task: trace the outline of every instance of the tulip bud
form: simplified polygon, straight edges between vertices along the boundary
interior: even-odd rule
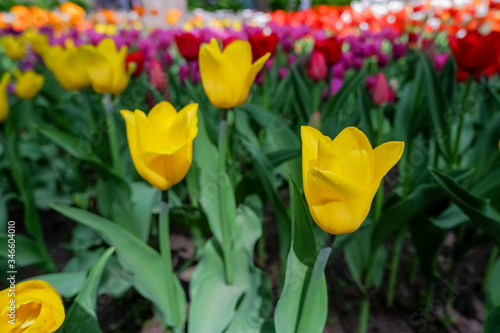
[[[376,80],[374,85],[372,94],[372,98],[375,104],[380,105],[387,103],[392,101],[393,97],[393,93],[385,77],[382,73],[378,73],[376,77]]]
[[[308,123],[308,126],[310,126],[319,130],[320,130],[321,126],[321,114],[319,111],[315,111],[311,116]]]
[[[324,55],[320,52],[313,52],[313,53],[310,59],[309,64],[307,71],[308,76],[313,80],[316,81],[321,81],[325,79],[326,79],[328,70],[327,71],[327,66],[326,61]]]

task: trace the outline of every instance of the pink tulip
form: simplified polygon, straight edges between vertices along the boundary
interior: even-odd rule
[[[307,71],[308,76],[313,80],[316,81],[320,81],[324,80],[327,76],[327,71],[328,73],[326,62],[326,60],[323,54],[319,52],[313,52],[313,53],[310,59],[309,64]]]

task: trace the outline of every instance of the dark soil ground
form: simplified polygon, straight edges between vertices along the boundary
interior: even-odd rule
[[[391,308],[386,307],[386,298],[388,273],[384,277],[382,287],[372,296],[369,332],[392,333],[436,332],[481,333],[484,316],[484,296],[481,290],[487,261],[492,246],[482,246],[467,254],[460,265],[456,293],[451,292],[451,283],[445,279],[450,259],[446,255],[453,240],[450,235],[440,260],[443,277],[436,286],[431,308],[427,309],[423,304],[423,292],[426,288],[424,278],[418,273],[414,281],[410,282],[415,253],[410,239],[405,239],[397,283],[395,302]],[[326,271],[329,294],[329,316],[324,333],[344,333],[357,332],[357,319],[361,295],[351,278],[341,251],[332,257]],[[149,302],[140,296],[135,290],[131,289],[120,299],[114,299],[108,295],[100,295],[98,299],[98,318],[104,332],[123,333],[160,333],[164,332],[154,316]],[[42,211],[41,215],[46,239],[50,253],[60,270],[72,257],[72,253],[60,245],[69,243],[75,223],[52,211]],[[171,236],[174,263],[179,266],[193,253],[193,246],[187,232],[179,227],[174,227]],[[275,247],[277,234],[274,224],[268,221],[264,224],[267,240],[266,251],[269,255],[263,268],[265,272],[277,272],[279,263],[272,254],[278,252]],[[32,266],[20,269],[18,280],[37,275],[42,273],[38,267]],[[10,220],[22,221],[22,206],[12,205],[9,209]],[[182,282],[187,291],[191,269],[187,269],[181,276]],[[446,303],[449,297],[454,297],[453,308],[447,308]],[[388,246],[388,258],[391,258],[391,247]],[[269,277],[276,281],[275,274]],[[25,233],[18,228],[19,233]]]

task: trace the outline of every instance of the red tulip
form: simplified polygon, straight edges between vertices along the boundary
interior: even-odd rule
[[[155,59],[151,60],[151,65],[148,72],[150,80],[151,85],[158,90],[163,91],[167,86],[168,82],[163,67],[159,61]]]
[[[198,60],[199,49],[202,42],[203,42],[202,38],[190,33],[186,32],[182,34],[175,36],[176,45],[180,53],[186,60],[186,61],[190,62]]]
[[[497,64],[498,51],[493,46],[500,42],[498,33],[491,33],[487,35],[483,35],[477,31],[470,31],[462,38],[458,38],[455,36],[448,36],[449,44],[456,62],[459,70],[472,73],[481,72],[492,66],[496,66]]]
[[[258,32],[248,36],[248,41],[250,42],[251,46],[253,59],[254,61],[260,58],[266,54],[270,52],[272,57],[275,54],[277,46],[278,40],[278,36],[274,33],[269,34],[271,35],[266,35],[262,32]]]
[[[321,81],[326,79],[328,70],[326,61],[325,57],[323,53],[314,51],[310,59],[307,71],[308,76],[315,81]]]
[[[136,67],[132,67],[133,69],[132,76],[135,77],[139,76],[142,72],[144,67],[145,57],[144,53],[140,51],[136,51],[136,52],[129,54],[127,54],[126,59],[126,69],[127,71],[131,70],[131,65]]]
[[[231,37],[224,38],[222,41],[222,45],[223,49],[224,49],[234,41],[238,40],[239,39],[235,36],[229,36]]]
[[[394,101],[394,93],[390,87],[383,73],[378,73],[376,77],[374,87],[373,85],[372,98],[374,103],[378,105],[389,103]]]
[[[337,40],[334,36],[323,40],[315,40],[314,51],[322,53],[325,58],[327,65],[330,66],[340,61],[342,52],[342,41]]]

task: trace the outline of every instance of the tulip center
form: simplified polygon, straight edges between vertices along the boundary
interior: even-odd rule
[[[17,322],[20,324],[18,332],[22,332],[31,325],[33,324],[38,317],[41,311],[41,303],[31,302],[30,303],[24,304],[19,307],[16,312],[17,318]]]

